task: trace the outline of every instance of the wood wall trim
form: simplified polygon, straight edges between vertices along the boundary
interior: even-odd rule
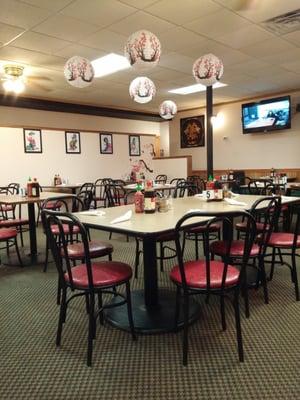
[[[245,175],[252,178],[258,178],[262,176],[268,176],[270,173],[271,168],[257,169],[246,169],[240,168],[238,169],[231,169],[234,171],[241,171],[241,170],[245,171]],[[300,182],[300,168],[280,168],[276,169],[276,167],[274,167],[277,172],[282,173],[286,173],[288,177],[295,178],[296,178],[296,180]],[[228,173],[228,169],[215,169],[214,171],[214,175],[224,175]],[[206,174],[207,174],[206,170],[193,170],[193,175],[198,175],[206,178]]]
[[[0,94],[0,106],[6,106],[11,107],[24,108],[47,111],[82,114],[115,118],[139,120],[145,121],[158,122],[165,121],[157,114],[149,113],[127,110],[115,109],[95,106],[61,102],[40,99],[21,97],[17,97],[9,95]]]
[[[127,135],[127,136],[132,135],[141,136],[152,137],[156,137],[160,134],[152,134],[138,133],[132,132],[130,133],[110,131],[100,130],[87,129],[69,128],[58,128],[48,127],[37,125],[39,126],[18,125],[14,125],[10,124],[12,125],[1,125],[1,127],[8,128],[33,129],[37,129],[53,131],[75,131],[91,133],[104,133],[104,134],[108,133],[116,135]]]

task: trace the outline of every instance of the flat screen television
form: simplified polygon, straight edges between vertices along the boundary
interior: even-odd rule
[[[242,125],[244,134],[258,132],[268,132],[270,131],[287,129],[291,128],[291,101],[290,96],[283,96],[285,97],[280,97],[263,100],[257,102],[242,104]]]

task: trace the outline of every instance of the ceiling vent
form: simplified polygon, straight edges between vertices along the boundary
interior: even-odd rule
[[[300,29],[300,9],[299,9],[280,15],[267,20],[262,23],[262,26],[270,31],[275,34],[280,35],[286,34]]]

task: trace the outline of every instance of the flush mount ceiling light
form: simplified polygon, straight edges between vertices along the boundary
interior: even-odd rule
[[[66,63],[64,67],[64,75],[68,83],[72,86],[79,88],[83,88],[88,86],[92,83],[94,76],[94,70],[92,65],[90,61],[84,57],[76,56],[71,57]]]
[[[193,66],[193,74],[196,81],[201,84],[207,86],[211,86],[215,84],[215,83],[219,81],[223,74],[223,63],[219,58],[212,54],[206,54],[196,60]]]
[[[113,53],[111,53],[107,55],[99,58],[92,61],[92,65],[94,69],[95,75],[95,77],[101,77],[112,74],[118,71],[126,69],[130,67],[130,64],[126,57]]]
[[[160,59],[161,53],[161,45],[159,40],[156,35],[149,31],[145,30],[141,30],[132,34],[128,39],[126,43],[124,52],[131,66],[135,67],[136,69],[143,70],[157,65]]]
[[[201,92],[206,90],[206,86],[205,86],[201,84],[196,84],[192,85],[175,89],[169,90],[169,93],[173,93],[182,95],[193,94],[191,93]],[[219,82],[215,83],[213,86],[214,90],[215,89],[227,86],[227,84]]]
[[[23,77],[24,67],[16,65],[8,65],[3,67],[4,73],[3,83],[3,87],[5,91],[9,91],[13,92],[17,94],[21,93],[25,88],[24,78]]]

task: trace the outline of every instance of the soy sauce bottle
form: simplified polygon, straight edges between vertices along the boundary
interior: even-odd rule
[[[144,212],[147,213],[154,213],[156,209],[156,195],[154,190],[152,181],[148,181],[150,180],[146,181],[144,196]]]

